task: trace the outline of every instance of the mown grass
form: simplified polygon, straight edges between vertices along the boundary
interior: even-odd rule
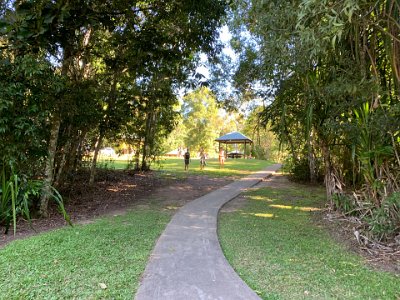
[[[185,177],[190,174],[193,175],[204,175],[216,177],[227,176],[236,176],[240,177],[248,175],[255,171],[261,170],[273,163],[269,161],[252,159],[227,159],[223,168],[220,168],[218,160],[215,158],[207,159],[205,169],[200,171],[200,160],[196,157],[191,159],[188,172],[184,170],[184,162],[183,158],[177,158],[161,157],[151,165],[152,170],[158,171],[162,174],[167,175],[171,175],[177,177]],[[126,169],[128,165],[128,161],[126,160],[111,159],[105,160],[99,160],[99,166],[112,169]]]
[[[226,176],[233,177],[237,177],[237,178],[249,175],[254,172],[261,170],[274,163],[270,161],[251,159],[227,159],[223,168],[220,168],[219,161],[215,158],[207,159],[205,168],[200,171],[200,160],[196,157],[191,159],[188,172],[184,170],[184,162],[183,158],[162,157],[151,164],[151,169],[161,176],[172,178],[185,178],[189,175],[203,175],[213,177],[222,177]],[[114,159],[106,158],[108,159],[101,158],[98,163],[98,167],[106,169],[125,170],[128,166],[128,161],[124,159]]]
[[[165,158],[160,160],[160,164],[154,166],[155,169],[160,171],[163,175],[172,175],[180,177],[184,177],[188,175],[204,175],[212,177],[232,176],[237,177],[242,177],[263,169],[272,164],[270,161],[250,159],[228,159],[226,160],[223,168],[220,168],[219,163],[217,159],[207,159],[205,168],[200,171],[200,162],[198,158],[191,159],[188,172],[184,170],[184,163],[183,158]]]
[[[248,192],[246,196],[248,200],[245,206],[240,211],[221,213],[219,221],[219,235],[221,244],[227,258],[243,279],[264,299],[400,299],[400,278],[393,274],[375,270],[367,266],[361,257],[350,252],[329,237],[325,229],[312,222],[311,212],[321,207],[324,203],[324,191],[319,189],[294,186],[279,189],[265,188]]]
[[[125,215],[100,219],[91,224],[65,228],[42,234],[27,239],[12,242],[0,250],[0,299],[132,299],[138,287],[140,276],[144,270],[149,256],[156,241],[170,219],[170,214],[164,211],[154,203],[150,203],[150,208],[131,211]],[[166,159],[159,171],[163,176],[182,177],[195,173],[213,176],[243,176],[268,166],[269,162],[250,160],[232,160],[227,162],[225,168],[220,170],[216,160],[210,160],[208,165],[203,172],[193,166],[197,163],[192,159],[191,169],[186,173],[183,169],[183,159]],[[125,162],[119,162],[120,166]]]
[[[138,287],[139,280],[156,240],[170,219],[170,215],[159,210],[142,210],[130,211],[124,216],[110,217],[98,220],[91,224],[60,229],[23,240],[15,241],[0,250],[0,299],[132,299]]]

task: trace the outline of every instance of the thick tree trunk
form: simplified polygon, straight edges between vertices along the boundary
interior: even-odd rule
[[[61,121],[60,116],[56,114],[52,117],[51,126],[50,137],[48,149],[48,156],[46,162],[45,171],[45,175],[40,203],[39,212],[41,216],[46,217],[48,216],[48,203],[51,192],[51,188],[54,178],[54,162],[57,148],[57,144],[60,125]]]
[[[66,162],[66,157],[69,153],[71,147],[71,143],[72,142],[68,141],[65,146],[63,150],[62,156],[58,166],[57,173],[57,174],[54,181],[54,185],[55,187],[59,187],[62,179]]]

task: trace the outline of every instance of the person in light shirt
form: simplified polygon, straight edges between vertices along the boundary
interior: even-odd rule
[[[220,168],[223,168],[224,166],[225,156],[225,152],[222,147],[221,149],[220,147],[219,152],[219,160]]]

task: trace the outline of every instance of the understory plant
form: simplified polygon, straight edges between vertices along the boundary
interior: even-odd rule
[[[0,179],[0,225],[5,226],[5,233],[9,233],[8,232],[12,223],[12,225],[14,236],[17,230],[17,220],[19,216],[27,219],[30,224],[31,222],[31,210],[34,206],[34,200],[39,198],[42,191],[43,182],[39,180],[30,180],[17,174],[11,164],[7,165],[3,163],[1,168]],[[70,225],[72,224],[64,206],[62,197],[56,189],[52,187],[50,198],[56,202],[60,212],[64,218]]]
[[[380,240],[389,240],[400,234],[400,192],[395,192],[384,200],[379,208],[372,209],[369,215],[365,217],[365,220],[369,226],[369,229],[375,237],[376,237]]]

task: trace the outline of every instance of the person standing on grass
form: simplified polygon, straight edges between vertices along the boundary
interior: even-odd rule
[[[206,164],[206,155],[203,148],[201,148],[200,151],[199,155],[200,159],[200,170],[203,170]]]
[[[189,148],[187,148],[185,153],[184,156],[185,170],[188,170],[189,166],[190,159],[190,155]]]
[[[219,160],[220,168],[223,168],[224,166],[225,156],[225,152],[222,147],[219,150]]]

